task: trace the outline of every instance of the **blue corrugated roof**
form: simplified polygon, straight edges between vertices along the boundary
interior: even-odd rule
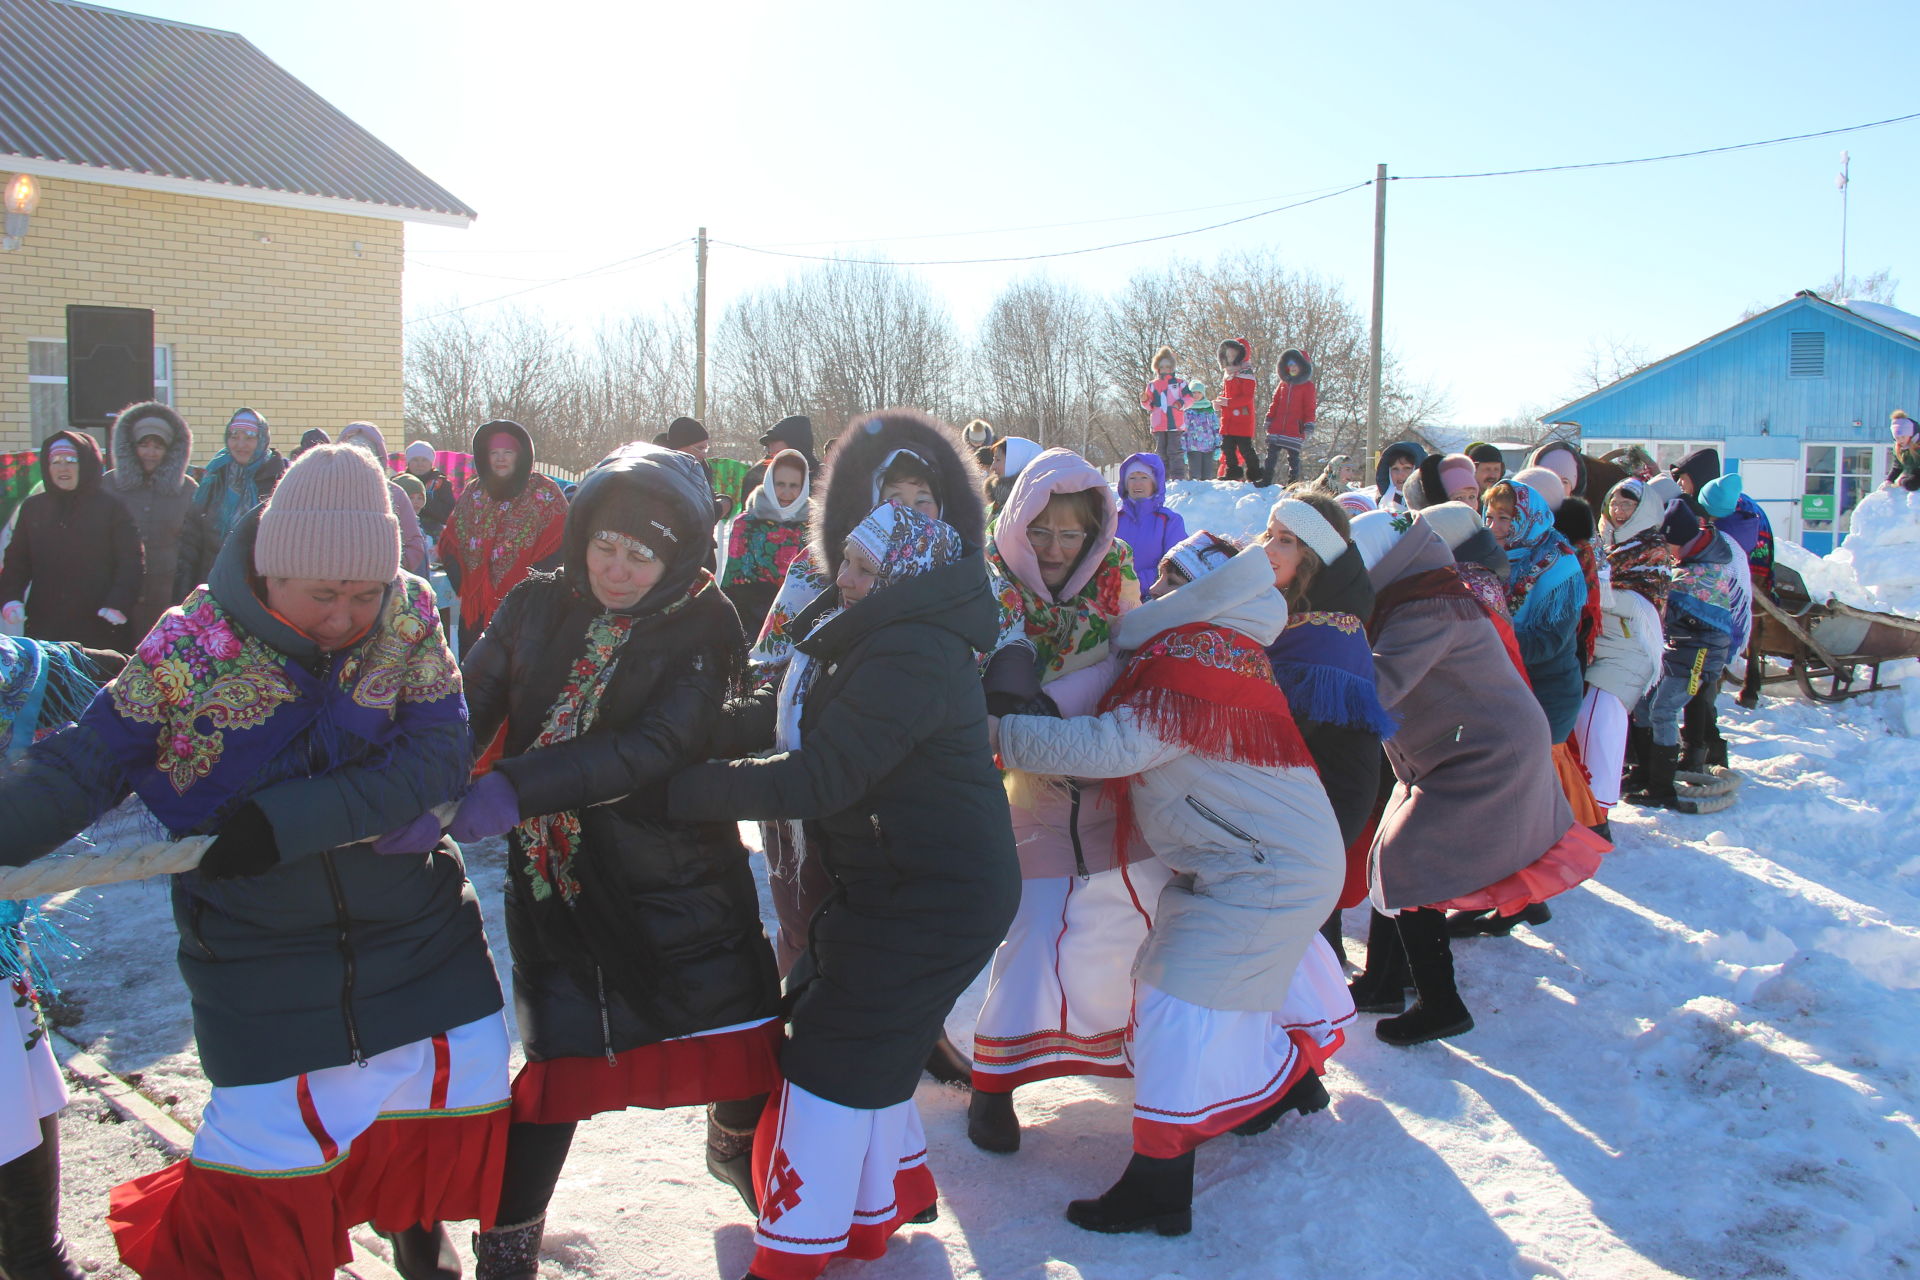
[[[238,35],[64,0],[0,0],[0,168],[8,155],[136,174],[323,198],[470,219],[475,212]]]

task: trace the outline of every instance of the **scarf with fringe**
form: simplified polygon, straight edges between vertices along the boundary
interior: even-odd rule
[[[1203,621],[1165,631],[1138,650],[1097,708],[1097,715],[1128,707],[1144,730],[1201,758],[1241,763],[1259,767],[1314,768],[1313,762],[1264,649],[1244,634]],[[1116,852],[1123,862],[1136,827],[1131,801],[1133,777],[1107,780],[1102,792],[1117,813]]]
[[[1672,580],[1667,546],[1659,530],[1655,527],[1608,549],[1611,585],[1617,590],[1628,590],[1640,595],[1654,605],[1656,611],[1664,611]]]
[[[1379,701],[1372,655],[1361,619],[1350,613],[1311,611],[1291,614],[1285,631],[1266,650],[1276,680],[1295,717],[1338,727],[1363,730],[1382,738],[1391,737],[1397,727],[1394,718]]]
[[[1578,554],[1568,540],[1555,528],[1553,514],[1543,497],[1529,486],[1517,482],[1511,483],[1516,505],[1508,552],[1511,570],[1505,591],[1515,633],[1534,634],[1563,630],[1576,625],[1586,602],[1585,580]]]

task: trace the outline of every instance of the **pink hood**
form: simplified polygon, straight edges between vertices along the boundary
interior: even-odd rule
[[[1050,448],[1039,454],[1020,473],[999,515],[993,540],[1003,562],[1022,584],[1037,595],[1046,596],[1036,558],[1025,534],[1029,525],[1040,515],[1053,495],[1098,489],[1103,499],[1103,524],[1055,600],[1070,599],[1085,586],[1103,562],[1114,541],[1118,523],[1118,499],[1098,470],[1079,455],[1065,448]]]

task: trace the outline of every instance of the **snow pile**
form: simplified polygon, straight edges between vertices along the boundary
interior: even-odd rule
[[[1897,488],[1879,490],[1863,500],[1852,514],[1852,530],[1840,548],[1827,558],[1836,566],[1837,575],[1848,575],[1861,591],[1863,598],[1855,599],[1836,591],[1840,598],[1861,606],[1920,618],[1920,493]]]
[[[1272,508],[1282,495],[1283,486],[1257,488],[1250,483],[1234,481],[1173,481],[1168,486],[1167,506],[1181,515],[1190,534],[1206,530],[1242,543],[1263,532]]]

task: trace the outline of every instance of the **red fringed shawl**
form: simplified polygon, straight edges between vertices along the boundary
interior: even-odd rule
[[[1207,623],[1194,623],[1161,633],[1139,650],[1099,704],[1098,714],[1128,707],[1152,735],[1202,757],[1265,767],[1313,768],[1313,762],[1263,648],[1241,633]],[[1135,827],[1131,803],[1133,777],[1107,780],[1105,794],[1116,811],[1118,852],[1123,859]]]

